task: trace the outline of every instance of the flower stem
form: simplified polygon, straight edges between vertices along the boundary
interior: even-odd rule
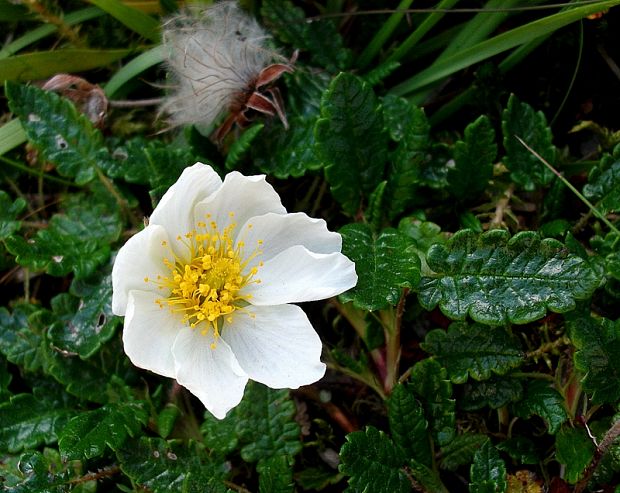
[[[401,352],[400,335],[402,321],[402,317],[404,312],[405,302],[409,289],[405,288],[395,309],[385,310],[381,312],[381,318],[384,326],[386,343],[386,374],[383,383],[385,393],[389,395],[396,384],[398,379]]]

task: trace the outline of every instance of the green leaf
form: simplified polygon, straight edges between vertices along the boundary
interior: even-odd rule
[[[225,456],[234,450],[238,448],[239,439],[235,430],[237,419],[238,408],[236,408],[222,420],[216,419],[209,411],[205,412],[203,421],[200,428],[204,438],[204,444],[211,450],[223,456]]]
[[[321,102],[321,118],[316,122],[315,133],[318,154],[325,163],[325,176],[330,185],[334,198],[342,204],[344,211],[353,216],[360,207],[363,195],[371,193],[382,179],[387,155],[387,137],[383,130],[381,108],[371,88],[359,78],[349,73],[342,73],[333,79]]]
[[[544,419],[548,428],[548,433],[553,434],[557,432],[561,425],[568,417],[564,401],[561,395],[545,381],[538,380],[526,382],[524,399],[513,405],[515,414],[524,418],[528,418],[533,415],[537,415]]]
[[[427,358],[416,363],[411,372],[410,382],[415,393],[419,396],[425,411],[425,415],[430,423],[433,436],[439,445],[444,445],[449,443],[453,440],[456,433],[455,402],[452,398],[452,385],[445,370],[435,359]]]
[[[131,7],[118,0],[89,0],[89,2],[97,6],[111,15],[130,29],[147,39],[155,43],[160,41],[160,24],[153,18],[139,10]]]
[[[424,416],[424,411],[421,405],[415,397],[410,387],[400,384],[395,387],[388,400],[388,416],[390,424],[390,429],[395,444],[402,449],[406,457],[414,459],[418,463],[427,466],[431,466],[433,460],[427,428],[428,424]]]
[[[470,469],[471,481],[469,485],[469,489],[470,493],[505,493],[507,485],[506,467],[504,461],[500,458],[499,454],[488,439],[475,453],[473,463]]]
[[[421,344],[422,349],[434,355],[441,365],[446,368],[453,383],[465,383],[469,375],[476,380],[485,380],[491,377],[492,373],[502,375],[521,365],[524,360],[524,354],[518,340],[503,327],[490,327],[478,323],[454,322],[449,327],[447,332],[441,329],[432,330],[426,335],[425,342]]]
[[[260,384],[252,382],[246,388],[244,398],[238,409],[238,416],[243,418],[237,420],[236,433],[245,445],[241,449],[241,457],[248,462],[253,462],[273,456],[280,455],[287,455],[293,458],[301,449],[301,444],[299,440],[299,426],[294,419],[296,412],[295,406],[289,395],[288,390],[274,390]]]
[[[587,434],[585,428],[574,428],[565,426],[557,433],[555,446],[556,454],[556,458],[559,463],[565,466],[565,477],[568,482],[572,484],[576,483],[580,479],[581,474],[591,461],[596,448],[592,440]]]
[[[281,455],[276,455],[259,461],[257,465],[257,471],[259,474],[259,493],[290,493],[294,492],[293,473],[291,466],[289,457]]]
[[[421,491],[429,493],[449,493],[447,489],[440,479],[439,475],[436,471],[425,465],[419,463],[412,459],[408,464],[409,468],[409,472],[412,477],[421,488]]]
[[[68,490],[64,487],[71,479],[65,471],[59,473],[57,470],[60,464],[53,463],[46,455],[39,452],[28,452],[19,456],[19,461],[17,465],[17,470],[18,482],[8,490],[11,493],[61,493]]]
[[[36,235],[27,240],[17,236],[8,237],[6,241],[7,249],[16,256],[16,262],[37,271],[44,271],[53,276],[63,276],[73,271],[77,278],[86,278],[110,258],[110,244],[118,239],[122,228],[121,222],[117,212],[110,212],[104,204],[90,204],[85,199],[81,204],[76,196],[75,204],[69,204],[69,209],[64,213],[55,214],[50,221],[47,229],[38,231]]]
[[[492,325],[503,325],[510,322],[520,324],[528,323],[544,316],[547,310],[562,313],[575,309],[575,301],[589,298],[599,283],[599,276],[583,259],[571,253],[558,241],[551,239],[542,240],[535,232],[521,232],[510,238],[509,233],[502,230],[494,230],[479,235],[470,230],[460,230],[444,245],[433,245],[428,253],[427,262],[435,274],[422,278],[419,289],[419,302],[426,310],[433,310],[438,304],[444,314],[453,319],[462,320],[468,315],[477,322]]]
[[[102,456],[106,450],[106,446],[115,451],[125,442],[127,438],[135,436],[146,423],[149,418],[143,403],[130,402],[105,405],[98,409],[80,414],[74,417],[69,421],[61,432],[59,438],[59,448],[63,460],[79,460]]]
[[[312,62],[333,71],[341,70],[347,68],[350,63],[351,57],[349,50],[344,47],[343,41],[338,31],[335,23],[328,19],[324,19],[319,22],[306,22],[304,11],[288,0],[265,0],[262,4],[262,15],[274,34],[282,41],[291,44],[301,51],[310,53]]]
[[[454,167],[449,169],[447,178],[450,192],[459,200],[474,199],[486,189],[487,185],[493,174],[493,163],[497,154],[497,146],[495,142],[495,132],[488,117],[483,115],[465,128],[464,135],[464,140],[457,141],[454,147]]]
[[[263,123],[257,123],[244,131],[239,138],[233,142],[227,154],[224,167],[228,170],[234,170],[239,162],[252,146],[254,140],[264,127]]]
[[[46,365],[45,356],[49,346],[45,340],[45,324],[37,323],[37,315],[41,313],[41,309],[32,304],[17,304],[11,314],[4,307],[0,308],[0,350],[6,357],[8,361],[21,366],[27,371],[37,371]]]
[[[168,403],[161,412],[157,415],[157,428],[159,435],[163,438],[167,438],[171,434],[178,419],[182,412],[176,405],[172,403]]]
[[[530,192],[540,186],[548,185],[554,177],[553,173],[519,142],[516,137],[520,138],[550,164],[554,164],[555,148],[552,143],[552,135],[543,112],[536,112],[526,103],[520,102],[514,94],[509,97],[508,104],[502,115],[502,127],[506,152],[504,163],[511,172],[511,177],[514,182]]]
[[[593,167],[588,177],[588,184],[584,185],[583,192],[584,196],[596,205],[597,209],[604,214],[620,210],[620,144],[614,150],[613,155],[605,155],[597,166]]]
[[[176,441],[167,441],[157,438],[142,437],[138,440],[127,441],[117,454],[122,471],[130,478],[137,488],[156,493],[166,493],[172,491],[183,493],[225,493],[227,489],[222,482],[225,477],[226,466],[212,461],[207,452],[200,444],[190,442],[186,444],[182,444]]]
[[[75,297],[62,293],[52,300],[52,305],[56,308],[53,301],[62,298],[68,298],[68,306],[58,307],[57,310],[65,310],[65,313],[57,313],[62,322],[50,327],[50,337],[57,348],[70,353],[76,353],[83,358],[88,358],[98,351],[102,344],[111,338],[114,334],[116,327],[120,325],[121,319],[113,314],[111,306],[112,290],[111,274],[98,275],[88,281],[76,280],[72,283],[71,290]]]
[[[575,366],[583,376],[582,384],[583,390],[590,393],[593,404],[614,403],[620,399],[620,352],[620,320],[613,322],[605,318],[595,319],[591,317],[584,317],[569,321],[570,339],[577,350],[574,355]]]
[[[3,240],[21,228],[21,222],[17,220],[17,216],[21,213],[26,206],[26,201],[20,197],[13,202],[6,192],[0,190],[0,240]]]
[[[75,412],[68,408],[64,404],[53,399],[42,399],[31,394],[19,394],[14,396],[7,402],[0,404],[0,451],[16,452],[29,448],[34,448],[42,444],[50,444],[56,441],[58,435]]]
[[[348,491],[354,492],[393,493],[406,493],[411,491],[411,486],[404,471],[406,460],[399,448],[395,446],[387,435],[373,427],[368,427],[363,431],[358,431],[348,434],[340,452],[340,470],[350,477]]]
[[[486,435],[471,433],[465,433],[458,436],[447,445],[441,449],[441,458],[440,467],[445,470],[454,471],[459,467],[471,463],[476,451],[489,439]]]
[[[491,376],[488,380],[480,382],[474,381],[470,381],[463,386],[461,398],[458,402],[460,408],[466,411],[475,411],[483,408],[487,406],[492,409],[498,409],[510,403],[520,400],[523,395],[523,386],[520,380],[508,377],[504,378]]]
[[[538,464],[542,459],[541,453],[533,440],[523,436],[514,436],[497,444],[497,449],[506,453],[514,460],[521,464]]]
[[[358,282],[355,288],[340,296],[345,302],[353,301],[356,306],[368,310],[378,310],[397,304],[402,294],[403,288],[411,288],[418,283],[420,274],[420,260],[411,241],[404,235],[393,229],[386,229],[377,238],[373,235],[371,229],[368,225],[358,223],[346,225],[340,231],[343,237],[343,253],[355,262]]]
[[[85,115],[79,113],[74,105],[68,100],[50,91],[45,91],[33,86],[27,86],[6,82],[6,92],[11,110],[19,117],[29,139],[47,160],[55,164],[59,173],[64,176],[75,178],[76,183],[84,184],[94,179],[99,162],[109,159],[109,154],[104,145],[102,136]]]

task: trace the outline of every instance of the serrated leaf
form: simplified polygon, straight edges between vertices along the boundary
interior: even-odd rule
[[[216,419],[210,412],[205,412],[203,421],[200,428],[204,438],[204,444],[211,450],[224,456],[236,449],[238,446],[239,440],[235,430],[237,419],[238,408],[234,408],[223,420]]]
[[[520,380],[508,377],[504,378],[491,376],[491,378],[485,381],[470,381],[463,386],[461,398],[458,402],[460,408],[466,411],[473,411],[481,409],[487,406],[492,409],[498,409],[512,402],[520,400],[523,395],[523,386]]]
[[[0,240],[3,240],[21,228],[21,222],[16,219],[17,217],[26,206],[26,201],[22,198],[17,198],[13,203],[7,193],[0,190]]]
[[[408,465],[409,467],[409,472],[415,481],[424,492],[431,493],[449,493],[445,486],[442,482],[437,472],[426,465],[418,463],[414,460],[411,460]]]
[[[613,155],[604,155],[599,164],[592,169],[588,177],[588,184],[584,185],[583,192],[584,196],[594,203],[599,211],[604,214],[614,211],[620,210],[620,144],[614,148]]]
[[[507,487],[506,474],[506,467],[504,461],[500,458],[499,454],[488,439],[474,455],[474,459],[470,469],[470,474],[471,478],[469,486],[470,493],[504,493]]]
[[[464,200],[468,198],[474,199],[484,191],[493,173],[493,163],[497,154],[497,146],[495,140],[495,132],[488,117],[483,115],[465,128],[464,135],[464,140],[457,141],[454,146],[454,167],[449,169],[447,178],[450,192],[459,200]]]
[[[398,223],[398,230],[412,239],[417,249],[425,254],[432,245],[438,243],[445,243],[446,239],[444,235],[441,234],[441,227],[434,223],[429,221],[423,221],[416,217],[405,217]]]
[[[69,482],[70,478],[65,472],[57,473],[55,465],[46,456],[40,452],[28,452],[20,456],[17,466],[19,481],[7,491],[11,493],[61,493],[68,490],[62,487]]]
[[[32,304],[17,304],[11,314],[4,307],[0,308],[0,351],[6,356],[7,360],[21,366],[28,371],[35,371],[43,367],[46,363],[47,344],[45,340],[44,329],[41,325],[32,322],[33,317],[42,310]]]
[[[505,452],[514,460],[520,464],[536,464],[542,460],[541,453],[533,440],[523,436],[514,436],[501,442],[496,446],[498,450]]]
[[[420,345],[424,350],[434,355],[438,362],[446,368],[453,383],[465,383],[469,375],[476,380],[485,380],[491,377],[492,373],[502,375],[519,366],[524,360],[524,354],[517,339],[508,332],[506,328],[486,326],[478,323],[454,322],[449,326],[448,331],[437,329],[431,331],[426,335],[425,342]]]
[[[159,435],[163,438],[167,438],[172,432],[179,416],[181,415],[181,411],[176,405],[172,403],[168,403],[161,412],[157,415],[157,428]]]
[[[620,350],[620,320],[613,322],[605,318],[595,319],[591,317],[584,317],[569,321],[570,335],[571,341],[577,350],[574,355],[575,366],[583,376],[582,382],[583,390],[589,393],[593,402],[599,404],[616,402],[620,397]]]
[[[435,359],[427,358],[416,363],[411,372],[410,382],[414,391],[420,399],[425,411],[425,415],[429,422],[434,439],[440,445],[448,444],[453,440],[456,432],[455,401],[452,397],[452,385],[445,370]]]
[[[488,439],[486,435],[471,433],[466,433],[456,437],[448,444],[441,449],[441,456],[440,467],[445,470],[454,471],[460,466],[471,463],[475,453]]]
[[[343,253],[355,262],[358,282],[355,288],[340,296],[345,302],[352,301],[357,307],[372,311],[385,308],[390,305],[397,304],[402,294],[403,288],[410,288],[418,284],[420,273],[420,261],[411,242],[406,236],[391,228],[383,231],[378,237],[374,236],[368,225],[358,223],[346,225],[340,231],[343,237]]]
[[[110,212],[104,204],[89,204],[85,201],[82,203],[72,204],[66,213],[55,214],[50,221],[48,228],[38,231],[36,235],[29,239],[13,236],[6,239],[7,249],[15,255],[18,263],[37,271],[44,271],[53,276],[63,276],[73,271],[76,278],[83,278],[90,275],[110,257],[110,244],[118,239],[122,228],[121,222],[117,212]]]
[[[105,405],[98,409],[80,414],[72,418],[61,431],[59,438],[59,449],[63,460],[76,460],[89,459],[103,455],[107,447],[115,451],[125,442],[128,437],[133,437],[149,419],[144,403],[130,402]]]
[[[371,88],[354,74],[342,73],[333,79],[323,97],[321,104],[321,116],[316,123],[315,134],[317,152],[325,164],[325,176],[330,185],[334,197],[350,215],[354,215],[359,209],[363,196],[371,193],[382,179],[387,155],[387,136],[384,132],[380,106]]]
[[[287,390],[274,390],[258,383],[252,382],[246,387],[244,398],[238,409],[237,416],[244,417],[236,422],[236,433],[245,445],[241,449],[241,457],[248,462],[255,462],[261,459],[277,455],[286,455],[292,457],[301,451],[300,433],[299,426],[294,418],[296,412],[294,403],[290,398]]]
[[[71,102],[50,91],[45,91],[34,86],[27,86],[6,82],[6,93],[11,111],[18,116],[29,139],[47,160],[55,164],[59,173],[64,176],[75,178],[76,183],[84,184],[95,178],[97,166],[111,157],[104,145],[102,136],[85,115],[79,113]]]
[[[384,198],[387,181],[381,181],[370,195],[368,201],[368,205],[364,214],[367,222],[371,227],[373,231],[380,231],[385,211],[383,206],[384,202]]]
[[[121,468],[137,487],[156,493],[166,493],[172,491],[183,493],[225,493],[227,489],[222,482],[225,477],[226,465],[211,461],[208,454],[200,444],[194,443],[182,444],[177,441],[167,441],[157,438],[142,437],[138,440],[128,441],[117,453]]]
[[[341,463],[339,469],[351,478],[348,481],[349,487],[347,491],[355,492],[394,493],[406,493],[411,491],[411,486],[404,472],[404,467],[406,460],[400,449],[396,447],[387,435],[373,427],[368,427],[363,431],[359,431],[348,434],[340,452]]]
[[[30,448],[34,448],[42,444],[51,444],[57,440],[57,436],[75,412],[54,400],[40,399],[31,394],[19,394],[14,396],[7,402],[0,404],[0,449],[4,451],[15,452]]]
[[[560,426],[568,417],[564,401],[561,395],[545,381],[527,381],[523,400],[513,404],[515,414],[524,418],[528,418],[533,415],[540,416],[546,422],[548,429],[548,433],[555,434],[558,430]]]
[[[468,315],[477,322],[492,325],[503,325],[510,322],[520,324],[528,323],[543,317],[548,309],[562,314],[575,308],[575,300],[588,299],[599,284],[599,276],[583,259],[571,253],[558,241],[551,239],[542,239],[534,232],[520,232],[510,239],[509,232],[502,230],[493,230],[480,235],[470,230],[460,230],[444,245],[433,245],[427,254],[427,263],[435,274],[422,278],[419,288],[419,302],[426,310],[433,310],[438,304],[444,314],[453,319],[462,320]]]
[[[278,38],[283,41],[292,45],[303,52],[308,51],[311,56],[312,62],[326,68],[331,71],[341,70],[347,68],[351,60],[351,52],[344,47],[342,38],[338,32],[334,23],[327,19],[320,22],[306,22],[304,11],[288,0],[265,0],[263,4],[261,13],[267,23]]]
[[[502,114],[502,125],[504,144],[507,154],[504,159],[504,163],[511,172],[511,177],[514,182],[530,192],[540,186],[548,185],[554,177],[553,173],[517,140],[516,136],[520,137],[527,145],[535,151],[549,163],[554,164],[555,148],[552,143],[552,135],[543,112],[535,111],[529,104],[521,102],[513,93],[509,99],[507,107]]]
[[[305,467],[304,469],[295,475],[295,482],[304,490],[311,490],[321,491],[330,485],[339,483],[343,479],[343,475],[325,467]]]
[[[292,493],[294,489],[292,469],[289,456],[276,455],[259,461],[257,465],[257,471],[259,474],[259,493]]]
[[[257,135],[261,132],[264,127],[264,124],[258,123],[245,130],[238,139],[233,142],[227,154],[224,167],[228,170],[233,170],[242,158],[248,151]]]
[[[88,358],[98,351],[102,344],[111,338],[114,334],[116,327],[120,325],[121,319],[113,314],[111,307],[112,288],[111,275],[108,273],[104,275],[99,275],[86,281],[76,280],[72,283],[71,291],[75,296],[62,293],[51,300],[54,310],[61,321],[50,328],[50,337],[57,348],[70,353],[76,353],[82,358]],[[66,300],[61,308],[60,303],[54,303],[60,299]]]
[[[596,448],[592,440],[587,434],[585,428],[564,427],[557,433],[555,446],[556,454],[556,458],[560,464],[565,465],[565,477],[568,482],[572,484],[576,483],[580,478],[581,474],[591,461]]]
[[[432,464],[432,456],[427,428],[428,424],[424,416],[423,408],[414,395],[410,387],[406,385],[399,384],[393,390],[387,402],[388,406],[388,416],[390,424],[390,430],[395,444],[402,449],[406,457],[413,459],[418,463],[427,466]]]

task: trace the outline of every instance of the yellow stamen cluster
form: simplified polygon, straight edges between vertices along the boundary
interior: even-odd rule
[[[250,295],[240,295],[240,290],[250,283],[260,283],[259,279],[254,279],[262,262],[250,268],[249,264],[260,252],[261,240],[250,255],[244,255],[244,241],[234,242],[234,231],[237,225],[233,220],[234,214],[230,212],[230,223],[221,231],[215,221],[210,220],[210,215],[206,216],[207,222],[198,222],[196,229],[176,238],[177,248],[172,249],[165,241],[161,243],[170,251],[172,258],[164,258],[163,262],[170,271],[170,276],[158,276],[156,282],[145,277],[145,282],[155,282],[160,289],[169,291],[169,296],[156,300],[161,308],[167,306],[174,312],[182,313],[182,321],[193,328],[200,326],[203,334],[207,334],[211,327],[217,340],[224,317],[230,322],[232,313],[248,304]],[[182,257],[174,253],[187,249],[189,255]]]

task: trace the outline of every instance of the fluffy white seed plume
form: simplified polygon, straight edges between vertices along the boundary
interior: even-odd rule
[[[270,64],[284,61],[283,57],[265,45],[269,37],[257,22],[239,8],[236,1],[223,1],[207,7],[194,5],[186,9],[166,22],[163,29],[163,42],[166,50],[167,64],[173,79],[174,87],[162,106],[162,111],[169,115],[171,125],[200,124],[207,126],[211,124],[225,111],[238,111],[252,91],[259,73]]]

